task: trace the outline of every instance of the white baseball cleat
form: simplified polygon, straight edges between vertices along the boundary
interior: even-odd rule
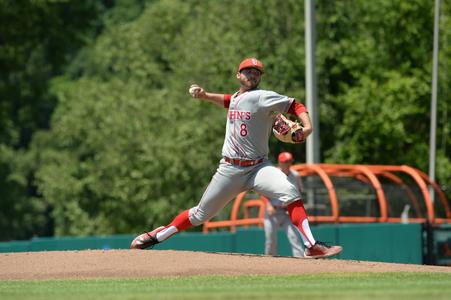
[[[313,246],[309,248],[305,249],[304,257],[307,258],[324,258],[334,256],[342,252],[343,248],[340,246],[330,246],[322,242],[317,241],[314,246]]]
[[[151,248],[156,244],[160,243],[159,242],[156,237],[157,233],[165,228],[164,226],[161,226],[150,232],[147,232],[140,235],[135,238],[132,242],[130,246],[130,249],[145,249],[150,247]]]

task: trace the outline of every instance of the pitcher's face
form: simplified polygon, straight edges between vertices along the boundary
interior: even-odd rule
[[[257,69],[253,68],[246,68],[237,73],[237,78],[240,82],[240,85],[242,89],[246,90],[250,90],[256,88],[259,84],[261,80],[262,73]]]

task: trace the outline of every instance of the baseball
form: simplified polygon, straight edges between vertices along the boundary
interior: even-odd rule
[[[193,98],[194,97],[195,97],[198,92],[200,91],[200,87],[196,86],[191,86],[193,87],[190,87],[189,92]]]

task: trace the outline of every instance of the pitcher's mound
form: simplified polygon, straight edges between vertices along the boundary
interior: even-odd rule
[[[156,276],[171,276],[178,275],[182,276],[203,275],[247,275],[254,274],[277,275],[297,275],[317,273],[356,272],[451,272],[451,268],[447,267],[399,264],[329,259],[312,260],[283,257],[273,257],[253,255],[227,254],[184,251],[169,251],[153,250],[149,251],[131,250],[87,250],[85,251],[61,251],[16,253],[0,254],[0,280],[9,279],[50,279],[73,278],[138,278]]]

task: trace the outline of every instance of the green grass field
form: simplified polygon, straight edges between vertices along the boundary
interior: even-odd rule
[[[21,280],[0,281],[0,299],[4,300],[11,299],[151,299],[223,299],[231,300],[238,299],[388,299],[451,299],[451,274],[431,273],[348,273],[344,274],[324,274],[297,276],[204,276],[182,277],[164,277],[140,279],[114,279],[25,281]]]

